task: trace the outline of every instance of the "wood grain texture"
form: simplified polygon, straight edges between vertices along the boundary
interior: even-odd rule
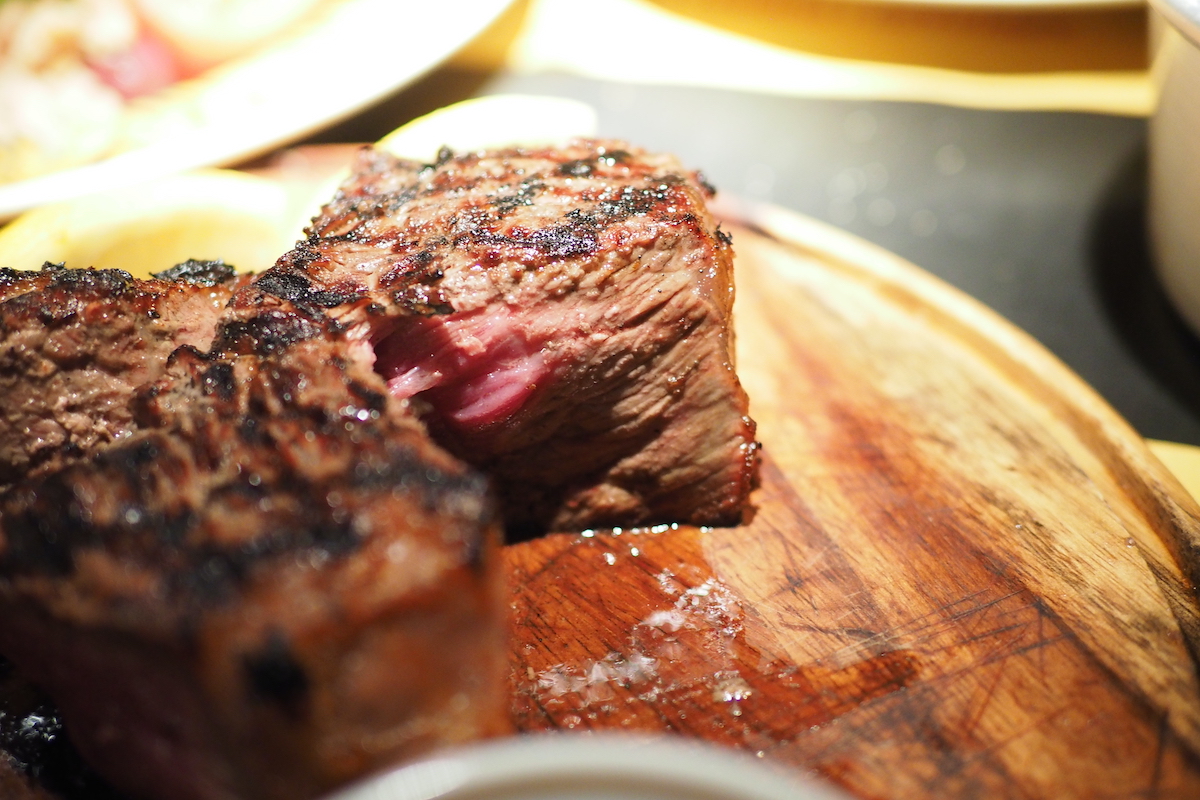
[[[831,779],[858,796],[872,798],[1067,797],[1200,797],[1200,685],[1192,652],[1200,652],[1200,620],[1194,587],[1200,572],[1200,509],[1131,429],[1088,387],[1028,337],[983,307],[891,254],[779,209],[722,207],[738,253],[739,371],[750,394],[766,458],[753,523],[734,530],[677,528],[555,536],[511,546],[513,715],[519,728],[672,731],[732,745]]]

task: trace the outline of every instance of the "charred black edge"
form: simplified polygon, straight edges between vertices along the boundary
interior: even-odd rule
[[[97,270],[92,268],[80,269],[68,269],[59,264],[46,264],[41,272],[36,273],[5,268],[0,271],[0,286],[7,289],[27,283],[26,291],[6,298],[4,304],[11,307],[33,304],[35,308],[44,302],[42,298],[61,291],[68,297],[106,299],[125,296],[141,288],[144,283],[135,279],[128,272],[113,269]]]
[[[166,270],[152,274],[153,278],[164,281],[185,283],[200,286],[210,287],[220,285],[233,280],[236,274],[235,268],[220,259],[212,260],[189,259]]]
[[[277,266],[254,281],[254,286],[266,293],[300,306],[309,306],[323,309],[332,308],[358,300],[358,293],[342,293],[325,290],[314,289],[310,279],[302,273],[285,269]]]
[[[61,800],[128,800],[126,796],[111,787],[86,764],[71,741],[59,711],[51,699],[22,675],[14,671],[10,663],[0,657],[3,668],[0,672],[0,756],[16,771],[26,776],[32,786],[37,786]]]
[[[61,264],[45,264],[40,272],[22,271],[9,268],[0,269],[0,295],[7,290],[8,295],[0,298],[0,305],[5,315],[27,316],[35,318],[45,325],[68,322],[88,303],[112,304],[133,299],[142,304],[136,307],[153,319],[159,319],[158,301],[175,285],[185,284],[203,287],[227,286],[238,277],[232,268],[220,261],[204,262],[188,261],[145,280],[135,278],[127,271],[116,269],[68,268]]]
[[[332,320],[318,312],[308,313],[308,309],[299,308],[295,310],[277,309],[268,310],[249,318],[229,321],[220,326],[216,334],[212,349],[212,353],[249,354],[268,356],[278,354],[295,344],[327,334],[340,333],[340,327]]]
[[[536,198],[546,187],[545,182],[538,177],[523,180],[512,193],[498,196],[493,199],[492,206],[500,216],[504,216],[519,207],[532,206]]]
[[[237,388],[233,363],[221,361],[212,365],[202,372],[203,390],[206,395],[213,396],[225,402],[233,401]]]
[[[304,666],[297,658],[284,634],[277,630],[271,630],[260,648],[242,656],[242,668],[250,700],[276,705],[289,719],[297,720],[303,717],[307,709],[310,681]]]
[[[627,151],[618,149],[599,153],[589,158],[574,160],[562,163],[556,170],[559,174],[569,177],[583,177],[590,176],[600,166],[611,166],[627,163],[633,156]]]

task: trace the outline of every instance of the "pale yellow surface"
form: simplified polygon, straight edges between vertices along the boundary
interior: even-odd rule
[[[0,230],[0,265],[20,269],[38,269],[44,262],[63,263],[69,267],[119,268],[142,278],[189,259],[210,260],[219,258],[243,271],[258,271],[269,267],[279,255],[290,248],[303,228],[295,201],[276,183],[239,172],[215,169],[196,172],[78,199],[42,206]]]
[[[654,6],[711,26],[793,50],[841,58],[1001,74],[1068,71],[1141,70],[1146,68],[1145,5],[1135,2],[1114,3],[1088,1],[1054,7],[1038,0],[957,0],[953,2],[897,0],[739,0],[734,14],[725,0],[650,0]]]
[[[467,69],[504,69],[518,73],[558,72],[619,81],[704,86],[796,96],[922,101],[992,109],[1076,110],[1144,116],[1153,108],[1155,93],[1148,72],[1146,6],[1135,3],[1081,2],[1070,8],[1032,0],[1002,0],[922,3],[899,0],[743,0],[736,4],[712,0],[521,0],[453,62]]]
[[[1156,440],[1147,440],[1151,451],[1176,477],[1180,482],[1194,497],[1200,500],[1200,448],[1189,445]]]

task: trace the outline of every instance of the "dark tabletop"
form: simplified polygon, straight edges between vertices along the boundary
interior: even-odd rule
[[[442,70],[314,141],[370,141],[420,113],[464,97],[505,92],[545,94],[583,99],[598,109],[601,134],[676,153],[687,165],[701,169],[720,190],[774,203],[831,223],[898,254],[979,299],[1037,338],[1086,380],[1145,436],[1200,445],[1200,346],[1169,307],[1154,279],[1144,231],[1146,120],[1085,113],[985,111],[917,103],[801,99],[709,89],[620,84],[566,76],[485,76]]]

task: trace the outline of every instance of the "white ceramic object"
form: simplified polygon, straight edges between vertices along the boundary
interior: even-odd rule
[[[573,138],[596,136],[598,124],[597,113],[590,105],[573,99],[549,96],[506,94],[474,98],[441,108],[408,123],[380,139],[375,146],[403,158],[432,162],[443,145],[461,151],[514,146],[536,147],[562,144]]]
[[[681,739],[603,734],[561,734],[512,737],[447,752],[364,781],[325,800],[845,800],[845,794],[769,766],[735,751]]]
[[[1159,99],[1149,126],[1149,162],[1148,227],[1153,255],[1159,277],[1171,301],[1192,328],[1200,334],[1200,0],[1152,0],[1151,43],[1154,58],[1153,73],[1159,92]]]

